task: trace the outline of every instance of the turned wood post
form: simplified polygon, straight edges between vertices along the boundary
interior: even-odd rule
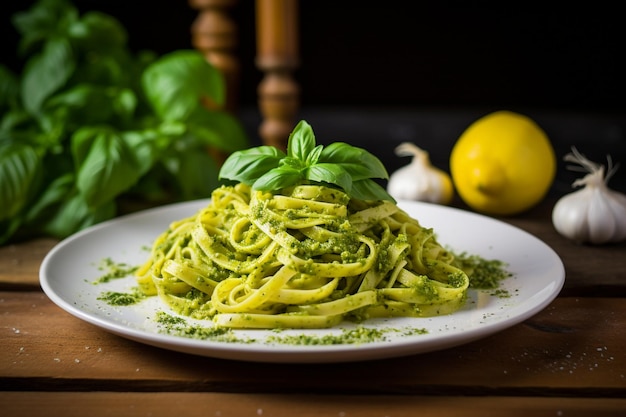
[[[257,50],[256,65],[264,74],[263,78],[258,87],[259,107],[263,119],[259,128],[259,134],[264,144],[274,146],[285,151],[289,135],[295,126],[297,113],[299,108],[299,87],[293,77],[293,72],[299,64],[298,49],[298,5],[297,0],[256,0],[256,22]]]
[[[218,69],[223,74],[226,85],[226,100],[223,109],[232,113],[237,109],[240,79],[240,65],[236,55],[236,48],[238,44],[237,26],[229,15],[229,10],[236,4],[238,0],[188,0],[190,7],[199,11],[198,15],[191,28],[192,45],[204,55],[208,62]]]

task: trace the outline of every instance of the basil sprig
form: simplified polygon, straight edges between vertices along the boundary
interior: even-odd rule
[[[302,119],[290,134],[286,154],[274,146],[260,146],[234,152],[226,160],[219,171],[219,178],[247,184],[256,190],[276,192],[288,187],[300,184],[323,184],[339,188],[353,198],[364,200],[383,200],[396,201],[373,179],[388,179],[389,175],[381,161],[366,150],[341,142],[336,142],[327,146],[317,145],[312,127]]]

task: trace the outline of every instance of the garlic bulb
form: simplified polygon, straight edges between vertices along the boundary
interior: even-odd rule
[[[626,195],[608,188],[607,184],[609,179],[617,171],[617,166],[613,167],[609,156],[608,161],[608,170],[605,178],[605,166],[592,162],[572,147],[572,153],[565,155],[564,160],[576,163],[581,166],[574,168],[588,173],[586,176],[575,181],[572,186],[583,186],[584,188],[562,197],[558,200],[553,209],[552,216],[553,225],[560,234],[578,243],[602,244],[619,242],[626,239]]]
[[[414,156],[410,164],[399,169],[390,176],[387,187],[388,193],[396,199],[404,199],[422,201],[443,204],[448,204],[451,200],[453,196],[453,186],[450,176],[445,172],[435,167],[430,163],[429,154],[412,143],[405,142],[396,147],[395,152],[398,156]]]

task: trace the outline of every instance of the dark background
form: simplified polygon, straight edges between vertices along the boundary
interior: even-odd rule
[[[587,2],[558,7],[546,7],[551,2],[529,2],[447,1],[413,2],[402,1],[306,0],[300,2],[301,65],[295,75],[302,86],[302,105],[397,106],[431,107],[436,106],[518,106],[565,110],[598,111],[624,111],[626,68],[624,63],[626,31],[623,13],[600,2]],[[185,0],[74,0],[81,10],[101,10],[118,18],[129,32],[129,44],[133,50],[148,49],[161,53],[191,47],[190,27],[197,13]],[[231,12],[240,29],[239,52],[242,72],[241,105],[254,105],[260,75],[254,64],[254,0],[240,0]],[[2,14],[2,61],[18,66],[15,47],[18,38],[9,20],[10,14],[27,8],[33,1],[4,1],[0,7]]]
[[[568,2],[553,6],[548,2],[439,1],[423,2],[400,1],[304,0],[299,2],[301,63],[294,76],[301,87],[301,116],[312,124],[319,142],[342,140],[355,143],[377,153],[391,171],[409,161],[397,159],[392,148],[408,139],[430,151],[434,163],[446,169],[451,148],[462,131],[475,119],[491,111],[507,109],[527,114],[540,124],[552,139],[559,160],[573,145],[598,162],[605,162],[607,153],[616,161],[626,165],[626,67],[624,63],[626,32],[623,15],[615,3],[587,2],[576,4]],[[127,28],[131,50],[149,49],[159,53],[191,48],[190,26],[198,13],[184,0],[74,0],[81,11],[98,10],[114,15]],[[254,142],[260,117],[256,108],[256,89],[262,75],[255,65],[254,0],[240,0],[231,11],[240,31],[238,53],[242,70],[240,97],[241,116]],[[10,23],[10,15],[29,6],[33,1],[5,2],[1,4],[2,62],[19,72],[20,62],[16,55],[17,35]],[[561,172],[555,186],[559,193],[569,190],[573,177]],[[624,188],[626,168],[621,168],[611,182],[618,188]]]

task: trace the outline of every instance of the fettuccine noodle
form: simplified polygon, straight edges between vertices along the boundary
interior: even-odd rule
[[[362,321],[370,318],[399,316],[422,317],[453,313],[465,304],[469,277],[453,264],[454,256],[437,242],[433,229],[423,227],[395,204],[388,201],[367,202],[350,198],[342,191],[318,185],[299,185],[280,195],[251,190],[243,184],[215,189],[209,204],[191,217],[175,222],[154,242],[150,257],[137,273],[137,282],[144,293],[158,296],[174,311],[193,318],[214,320],[215,326],[233,328],[322,328],[334,326],[344,320]]]

